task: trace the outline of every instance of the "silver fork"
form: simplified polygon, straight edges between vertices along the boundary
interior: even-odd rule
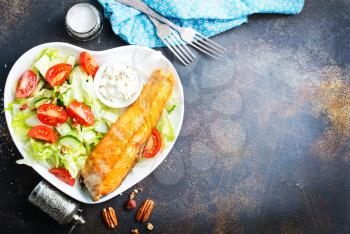
[[[218,58],[222,56],[225,52],[225,48],[213,41],[191,28],[181,27],[173,23],[152,9],[140,0],[115,0],[120,3],[136,9],[144,13],[150,17],[152,17],[168,25],[174,29],[178,31],[183,41],[189,44],[200,51],[214,58]]]
[[[149,18],[155,26],[156,28],[157,35],[162,41],[171,51],[182,63],[186,66],[193,62],[195,58],[195,56],[187,46],[187,45],[181,43],[182,41],[178,34],[171,28],[168,25],[160,23],[160,22],[152,17],[149,17]]]

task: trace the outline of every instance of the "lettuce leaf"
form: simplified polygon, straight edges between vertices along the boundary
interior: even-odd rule
[[[59,156],[57,155],[61,154],[61,148],[58,144],[54,144],[48,143],[30,138],[29,141],[32,147],[31,148],[31,156],[35,159],[40,161],[44,161],[50,159],[55,156]],[[55,163],[54,164],[56,165],[52,165],[55,166],[60,166]]]
[[[17,114],[20,110],[20,106],[24,104],[25,102],[26,104],[26,99],[15,99],[13,102],[9,103],[8,107],[4,108],[5,111],[9,111],[11,112],[13,116]]]
[[[79,148],[69,152],[60,158],[62,163],[64,167],[68,170],[72,177],[76,178],[80,170],[84,165],[85,162],[87,158],[87,153],[85,147],[81,146]]]
[[[170,114],[174,111],[176,107],[180,102],[178,99],[179,98],[172,97],[167,103],[165,107],[165,108],[169,115]]]
[[[172,125],[172,120],[171,122],[170,117],[167,111],[163,110],[163,112],[159,121],[157,125],[157,128],[161,135],[163,139],[164,140],[169,142],[174,141],[175,137],[174,129]]]
[[[63,154],[62,151],[62,146],[59,144],[52,144],[30,138],[29,140],[30,146],[27,150],[31,158],[22,159],[17,161],[18,164],[25,164],[29,166],[33,166],[35,161],[37,161],[51,168],[65,167],[70,173],[74,178],[78,175],[79,170],[83,167],[85,162],[87,158],[87,153],[86,148],[82,146],[77,149],[74,149],[74,151],[69,151]]]
[[[13,117],[11,125],[14,130],[15,135],[21,140],[24,141],[28,140],[28,133],[31,127],[30,127],[26,124],[26,120],[31,117],[36,115],[34,114],[36,113],[29,111],[18,111]]]
[[[65,83],[60,86],[57,87],[55,91],[56,91],[57,94],[57,90],[59,94],[57,98],[58,102],[62,105],[67,106],[74,100],[73,93],[72,89],[70,84],[66,83]]]
[[[172,111],[174,111],[176,107],[176,104],[172,104],[174,105],[166,106],[166,109],[169,115]]]

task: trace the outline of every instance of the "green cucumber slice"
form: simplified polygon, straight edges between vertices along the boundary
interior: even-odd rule
[[[62,136],[68,135],[71,131],[71,127],[66,123],[64,123],[59,126],[55,127],[59,134]]]
[[[73,56],[68,56],[66,60],[66,63],[72,65],[72,67],[74,67],[76,63],[76,58]]]
[[[65,136],[64,136],[59,139],[59,143],[64,146],[70,149],[75,149],[81,146],[81,141],[79,139],[72,135],[67,135]]]
[[[40,79],[40,80],[32,95],[34,98],[36,96],[44,85],[46,83],[44,81]]]
[[[43,77],[47,76],[46,75],[47,70],[50,68],[50,64],[51,62],[50,57],[46,54],[45,54],[40,57],[40,58],[34,65],[38,70]]]
[[[80,136],[83,140],[84,141],[89,144],[93,143],[97,137],[96,133],[92,130],[83,130],[80,135]]]
[[[46,97],[41,97],[34,101],[34,106],[37,108],[41,105],[45,103],[47,103],[51,101],[51,99]]]

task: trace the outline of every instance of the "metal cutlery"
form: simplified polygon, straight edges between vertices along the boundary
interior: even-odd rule
[[[182,40],[202,52],[214,58],[219,58],[224,54],[225,48],[213,41],[191,28],[181,27],[173,23],[152,9],[147,5],[140,0],[115,0],[118,2],[128,6],[136,9],[144,13],[149,16],[154,18],[168,25],[179,32]]]
[[[195,56],[190,50],[187,45],[183,44],[181,45],[182,41],[177,32],[176,32],[169,26],[165,24],[160,23],[160,22],[152,17],[149,17],[149,18],[155,26],[156,28],[157,35],[162,41],[179,60],[186,66],[193,62],[195,58]]]

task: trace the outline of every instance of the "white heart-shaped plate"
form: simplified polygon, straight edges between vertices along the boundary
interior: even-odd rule
[[[169,70],[174,74],[175,80],[175,84],[173,92],[173,96],[177,99],[178,104],[171,116],[174,129],[177,138],[182,125],[184,113],[184,103],[183,88],[177,72],[169,60],[160,53],[152,49],[145,47],[133,45],[125,46],[102,51],[93,51],[84,49],[70,44],[58,42],[52,42],[39,45],[25,52],[15,63],[10,71],[6,81],[4,93],[4,106],[7,107],[14,99],[14,95],[13,91],[18,79],[23,72],[30,67],[35,57],[45,48],[56,48],[66,53],[77,57],[83,51],[88,51],[94,58],[99,65],[109,61],[113,60],[130,64],[136,66],[144,72],[148,78],[153,70],[160,68]],[[48,172],[49,169],[38,163],[32,166],[35,171],[57,188],[71,197],[81,202],[89,204],[104,202],[112,198],[128,189],[146,177],[159,166],[161,162],[165,159],[171,150],[176,140],[167,144],[157,156],[153,158],[140,160],[119,187],[113,192],[102,198],[96,202],[92,201],[87,191],[81,187],[79,183],[75,183],[74,187],[67,185]],[[6,111],[5,114],[8,127],[13,140],[17,148],[24,158],[29,157],[24,149],[23,142],[17,139],[11,126],[12,116],[10,112]]]

